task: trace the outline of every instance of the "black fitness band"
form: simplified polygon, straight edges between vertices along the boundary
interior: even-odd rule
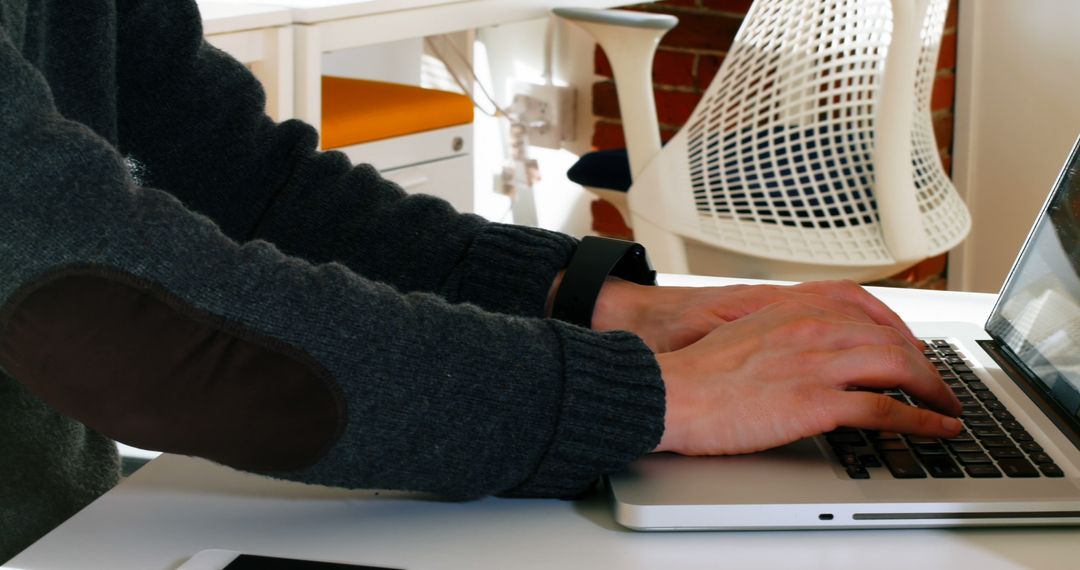
[[[610,275],[643,285],[656,285],[656,273],[651,267],[644,247],[637,243],[616,239],[588,236],[579,243],[564,273],[553,303],[552,316],[557,319],[591,328],[592,315],[597,298],[606,278]]]

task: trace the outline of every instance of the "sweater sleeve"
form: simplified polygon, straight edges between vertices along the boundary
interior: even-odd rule
[[[597,333],[556,321],[498,314],[422,292],[403,293],[331,261],[316,263],[290,255],[264,240],[239,241],[206,216],[195,213],[169,193],[134,182],[123,156],[92,130],[57,113],[47,82],[0,31],[0,367],[54,408],[115,439],[141,446],[205,457],[236,467],[315,484],[428,491],[459,499],[495,493],[565,496],[580,491],[597,477],[652,449],[659,440],[663,416],[663,387],[654,356],[638,338],[628,333]],[[475,235],[460,246],[462,257],[476,259],[478,236],[491,232],[474,220],[446,214],[447,224],[471,227]],[[341,183],[374,175],[341,169]],[[283,136],[287,129],[267,131],[267,136]],[[378,182],[372,192],[393,192]],[[209,178],[206,190],[225,181]]]
[[[119,40],[120,118],[120,149],[140,163],[144,182],[174,194],[189,207],[213,219],[227,236],[241,241],[257,237],[271,242],[285,253],[317,262],[337,261],[366,277],[393,285],[401,291],[433,291],[453,302],[470,302],[490,310],[542,317],[547,294],[556,272],[564,266],[575,243],[570,237],[541,230],[489,223],[477,216],[456,214],[447,202],[430,196],[408,195],[366,165],[353,167],[341,152],[317,152],[317,134],[311,126],[293,120],[277,126],[264,114],[264,92],[246,67],[202,41],[200,20],[193,3],[160,0],[131,3],[120,15]]]

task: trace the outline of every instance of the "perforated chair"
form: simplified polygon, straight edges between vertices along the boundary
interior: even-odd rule
[[[556,14],[588,30],[605,51],[613,68],[624,125],[633,183],[627,194],[631,227],[660,270],[791,280],[842,278],[866,281],[889,276],[919,261],[956,246],[970,230],[970,215],[941,166],[930,115],[930,96],[948,0],[757,0],[749,11],[717,75],[685,126],[661,150],[650,76],[652,57],[660,38],[676,23],[671,16],[632,12],[557,8]]]
[[[322,115],[321,134],[322,148],[343,151],[353,162],[373,164],[385,177],[401,185],[406,191],[432,194],[448,200],[458,211],[474,212],[472,149],[473,102],[466,95],[402,84],[340,77],[324,76],[322,80]]]

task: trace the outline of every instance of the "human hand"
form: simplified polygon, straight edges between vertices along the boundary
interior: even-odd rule
[[[657,353],[680,349],[700,339],[722,324],[744,317],[772,304],[780,302],[797,302],[846,315],[853,318],[892,327],[914,345],[921,348],[921,344],[894,312],[856,283],[849,281],[818,281],[789,286],[757,285],[736,285],[721,287],[656,287],[640,285],[610,277],[598,297],[593,316],[593,328],[597,330],[627,330],[639,336]]]
[[[899,388],[926,404],[951,415],[959,415],[962,406],[911,339],[893,327],[807,303],[782,300],[715,329],[693,344],[657,356],[665,384],[667,403],[665,430],[657,450],[693,455],[737,454],[759,451],[845,426],[908,433],[932,437],[953,437],[963,428],[959,420],[926,409],[913,407],[867,389]]]

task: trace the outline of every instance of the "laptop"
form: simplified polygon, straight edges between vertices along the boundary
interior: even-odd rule
[[[617,522],[629,528],[649,531],[927,527],[1080,524],[1080,142],[1078,138],[1008,277],[984,329],[963,323],[912,323],[913,331],[928,343],[927,355],[964,405],[965,432],[956,438],[943,440],[846,428],[761,453],[720,457],[687,457],[665,453],[647,455],[607,479]],[[885,394],[908,402],[907,396],[897,390]]]

